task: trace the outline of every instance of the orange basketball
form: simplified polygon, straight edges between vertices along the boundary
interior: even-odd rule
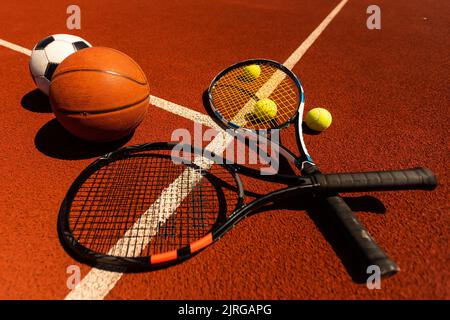
[[[134,131],[143,120],[147,112],[149,101],[149,85],[142,70],[136,62],[123,53],[114,49],[102,47],[93,47],[81,50],[71,55],[60,64],[53,75],[50,87],[50,101],[54,114],[63,127],[74,135],[86,140],[98,142],[112,141],[125,137]]]

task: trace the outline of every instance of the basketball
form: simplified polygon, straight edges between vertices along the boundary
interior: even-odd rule
[[[127,136],[133,132],[143,120],[147,112],[149,103],[149,86],[143,71],[135,61],[125,54],[114,49],[102,47],[92,47],[74,53],[64,60],[54,72],[50,86],[50,100],[53,111],[57,119],[64,128],[75,136],[89,141],[100,142],[113,141]]]

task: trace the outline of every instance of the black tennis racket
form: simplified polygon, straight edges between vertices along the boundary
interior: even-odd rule
[[[99,268],[122,271],[136,271],[162,267],[185,260],[217,240],[250,213],[264,205],[289,197],[310,196],[324,193],[408,189],[433,189],[436,182],[431,170],[421,168],[397,171],[301,176],[289,175],[259,175],[257,170],[234,164],[226,164],[227,160],[208,150],[172,143],[151,143],[127,147],[101,157],[86,168],[72,184],[61,206],[58,221],[59,236],[65,248],[74,258]],[[284,187],[246,203],[244,198],[245,190],[239,175],[241,171],[263,180],[286,183]]]

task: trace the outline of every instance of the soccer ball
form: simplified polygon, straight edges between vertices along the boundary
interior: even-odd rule
[[[47,37],[36,44],[32,51],[29,63],[30,71],[34,81],[38,88],[47,95],[49,94],[49,87],[52,76],[58,65],[68,56],[75,52],[85,48],[92,47],[90,43],[83,39],[77,36],[65,34],[55,34]]]

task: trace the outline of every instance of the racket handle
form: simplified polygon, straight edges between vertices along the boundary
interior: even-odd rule
[[[368,172],[360,173],[319,174],[313,174],[313,179],[319,184],[318,189],[322,191],[331,193],[338,192],[378,191],[401,190],[410,190],[415,189],[432,190],[436,187],[437,183],[436,177],[430,169],[424,168],[416,168],[412,169]]]
[[[352,244],[357,247],[359,252],[366,262],[366,266],[377,265],[380,269],[380,273],[383,278],[390,276],[396,273],[400,270],[396,263],[390,259],[378,245],[366,229],[362,225],[345,202],[340,196],[336,195],[334,196],[330,196],[322,199],[330,208],[334,213],[336,217],[345,231],[344,233]]]
[[[354,250],[355,253],[364,260],[363,264],[364,268],[361,273],[367,272],[367,266],[376,265],[380,268],[380,274],[383,278],[391,276],[400,270],[394,261],[389,258],[372,237],[368,231],[364,228],[351,209],[336,191],[330,195],[319,196],[320,201],[325,203],[328,207],[333,215],[332,220],[335,220],[339,229],[343,230],[342,234],[346,237],[348,242]],[[329,192],[336,189],[343,190],[348,190],[348,183],[341,176],[347,174],[338,174],[324,175],[313,165],[307,165],[304,169],[304,174],[310,175],[315,182],[317,182],[319,190],[326,190]],[[358,177],[361,173],[356,174]]]

